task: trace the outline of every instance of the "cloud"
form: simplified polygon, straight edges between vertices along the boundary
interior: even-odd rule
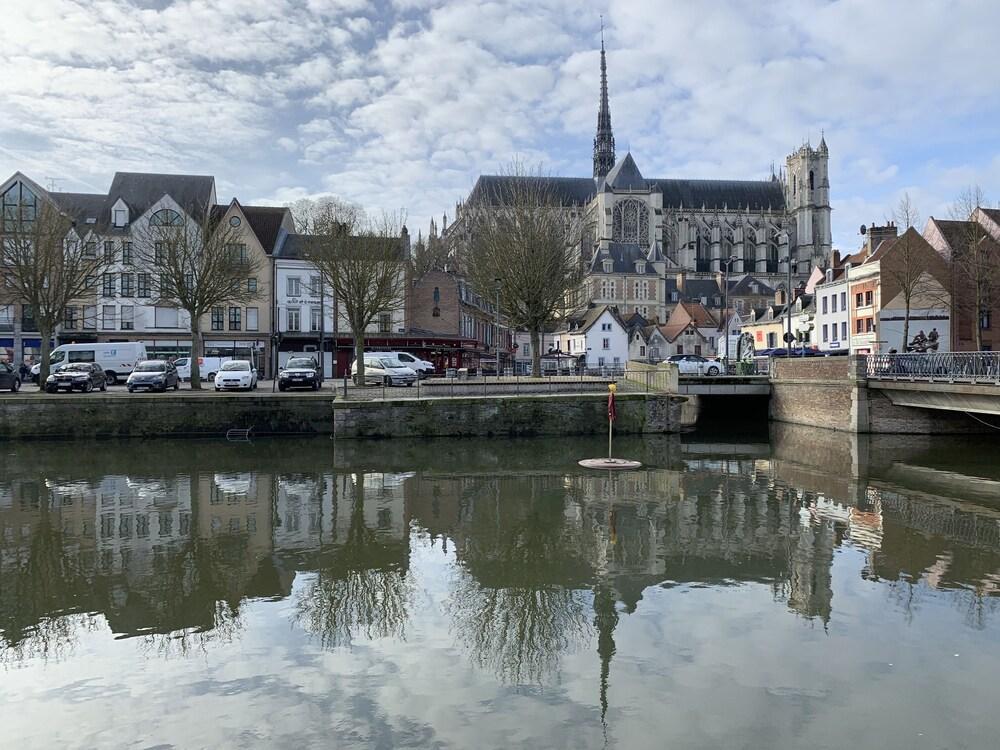
[[[371,208],[407,209],[417,227],[466,196],[476,177],[521,154],[544,162],[551,172],[588,176],[598,90],[599,14],[605,17],[613,123],[620,152],[629,147],[647,176],[760,178],[805,140],[817,141],[823,129],[830,147],[835,243],[853,248],[858,223],[883,215],[902,186],[919,187],[925,214],[946,204],[969,181],[980,181],[989,195],[1000,196],[1000,148],[995,127],[1000,108],[990,72],[1000,67],[1000,49],[990,38],[1000,19],[1000,6],[943,1],[914,12],[907,1],[815,0],[752,6],[732,0],[697,7],[677,0],[603,0],[588,5],[562,0],[448,2],[405,0],[374,4],[363,0],[169,0],[137,9],[129,0],[14,0],[0,31],[0,107],[0,173],[22,169],[38,176],[70,175],[82,186],[107,185],[115,169],[212,172],[239,195],[271,195],[290,184],[310,193],[332,190]]]

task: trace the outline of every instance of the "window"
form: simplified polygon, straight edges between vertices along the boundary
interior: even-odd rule
[[[310,310],[310,331],[315,332],[319,332],[321,325],[321,309],[317,307],[312,307]]]
[[[865,318],[865,328],[866,332],[874,332],[874,318]]]
[[[848,325],[846,321],[841,321],[841,340],[846,340],[848,337],[847,329],[847,325]]]
[[[648,219],[649,215],[647,206],[640,200],[633,198],[629,198],[617,202],[613,208],[613,240],[618,242],[645,243],[649,238]]]
[[[224,307],[212,307],[211,314],[211,331],[220,331],[224,330]]]
[[[83,252],[83,257],[89,259],[96,259],[96,242],[85,242]]]
[[[855,307],[858,308],[863,306],[863,294],[858,292],[855,296]]]
[[[286,312],[287,320],[287,330],[291,332],[296,332],[300,331],[300,308],[288,308]]]
[[[166,247],[164,242],[160,241],[156,241],[154,244],[154,261],[157,266],[166,264]]]
[[[97,307],[92,305],[90,306],[84,306],[83,311],[83,330],[95,330],[97,327]]]
[[[150,218],[149,222],[151,226],[179,226],[183,224],[183,219],[179,213],[171,209],[161,209],[153,214]]]
[[[831,337],[832,341],[838,341],[838,328],[836,322],[830,326],[831,332]],[[826,340],[825,335],[825,330],[826,326],[824,324],[824,341]]]
[[[110,273],[104,273],[102,276],[102,296],[107,297],[111,297],[115,296],[114,279],[114,275]]]
[[[121,330],[134,330],[134,307],[131,305],[123,305],[120,309]]]
[[[121,297],[132,297],[134,293],[133,283],[134,279],[134,274],[130,273],[123,273],[120,275]]]
[[[378,325],[378,331],[381,333],[387,333],[391,332],[391,313],[384,312],[379,314]]]
[[[147,273],[139,273],[137,276],[137,296],[141,298],[147,298],[151,296],[151,274]]]
[[[610,349],[610,338],[603,338],[602,341],[602,349],[606,350]]]
[[[27,186],[20,182],[16,182],[2,197],[2,218],[5,225],[14,227],[18,221],[29,222],[35,219],[37,208],[37,199]]]
[[[299,297],[301,293],[301,281],[300,277],[287,277],[287,296],[292,297]]]
[[[980,311],[979,322],[981,330],[989,330],[991,327],[991,309],[985,308]]]
[[[639,350],[640,357],[644,357],[646,353],[646,347],[642,345],[640,345]]]
[[[127,221],[127,210],[123,209],[114,209],[113,213],[114,215],[113,220],[114,226],[118,227],[122,227],[126,225]]]
[[[175,307],[158,307],[154,307],[154,325],[159,328],[175,328],[179,327],[179,322],[178,309]]]
[[[822,324],[822,341],[827,343],[828,339],[828,328],[827,324]],[[824,300],[825,303],[825,297]]]
[[[124,241],[122,247],[122,263],[128,265],[132,265],[134,261],[133,254],[133,243],[129,241]]]
[[[873,303],[873,291],[865,291],[865,305],[870,307]]]
[[[172,285],[168,274],[160,274],[159,279],[159,293],[161,297],[170,295],[173,290],[173,285]]]
[[[249,262],[249,258],[246,243],[231,243],[227,245],[227,250],[232,261],[240,265],[247,265]]]
[[[87,275],[85,278],[85,287],[88,289],[93,289],[96,285],[96,276],[92,275]]]
[[[258,283],[257,278],[251,277],[247,279],[247,289],[248,293],[256,293],[258,289]]]
[[[598,366],[600,367],[604,367],[605,365],[605,357],[599,357],[598,360]]]
[[[115,260],[114,245],[113,241],[104,241],[104,263],[109,264],[114,263]]]
[[[242,329],[242,308],[238,307],[229,307],[229,331],[238,331]]]
[[[76,330],[78,323],[78,316],[79,308],[73,306],[69,306],[65,308],[63,329],[70,330]]]
[[[321,278],[319,275],[310,275],[310,291],[313,296],[318,296],[322,293]]]
[[[831,296],[831,312],[836,314],[837,310],[837,299],[836,294]],[[825,303],[825,297],[824,300]],[[825,308],[824,311],[825,313]]]
[[[846,300],[847,294],[846,292],[840,292],[840,306],[842,311],[847,311],[847,304]]]
[[[194,289],[195,281],[195,275],[192,273],[186,273],[184,276],[184,287],[186,290],[190,290]]]
[[[258,331],[258,308],[254,307],[248,307],[246,310],[246,331]]]
[[[115,329],[115,305],[106,305],[102,307],[102,322],[101,326],[103,330]]]
[[[856,322],[856,330],[855,332],[860,335],[863,331],[863,327],[864,321],[861,319],[857,319]]]

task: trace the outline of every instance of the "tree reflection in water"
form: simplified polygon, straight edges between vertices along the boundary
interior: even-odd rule
[[[316,572],[298,595],[295,604],[296,618],[300,625],[316,636],[323,647],[332,648],[350,645],[358,633],[368,639],[391,638],[404,639],[413,586],[408,567],[408,552],[405,541],[388,538],[365,522],[365,483],[363,474],[354,474],[350,507],[349,519],[343,543],[327,548],[321,548],[316,561]]]
[[[463,522],[456,532],[456,554],[462,566],[448,602],[455,633],[478,666],[493,671],[499,679],[509,684],[543,683],[559,670],[562,655],[590,641],[593,630],[588,614],[590,596],[588,588],[592,572],[584,535],[567,523],[565,512],[565,493],[557,478],[533,477],[482,482],[464,497]]]

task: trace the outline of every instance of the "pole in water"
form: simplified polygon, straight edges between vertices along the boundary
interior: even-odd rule
[[[586,468],[609,469],[632,469],[641,467],[641,462],[625,459],[617,459],[612,457],[613,425],[617,418],[615,396],[617,388],[615,382],[608,385],[609,392],[607,405],[608,413],[608,458],[582,459],[578,463]]]

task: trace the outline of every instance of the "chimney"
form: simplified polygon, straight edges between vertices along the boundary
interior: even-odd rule
[[[832,253],[832,268],[838,268],[842,261],[841,255],[840,251],[835,249]]]
[[[872,225],[868,230],[867,237],[866,253],[870,256],[878,247],[881,242],[898,236],[898,229],[892,221],[883,226]]]

